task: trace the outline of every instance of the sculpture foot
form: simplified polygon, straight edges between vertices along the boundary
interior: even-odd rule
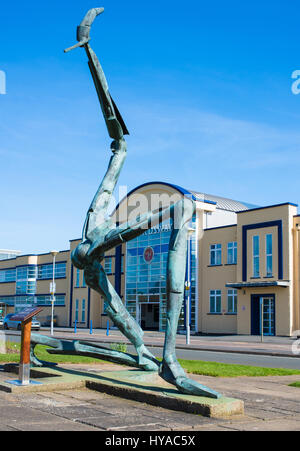
[[[200,396],[213,398],[218,399],[222,397],[222,395],[215,391],[187,377],[183,369],[177,360],[175,356],[172,356],[167,359],[164,359],[162,364],[160,368],[159,375],[166,381],[175,386],[180,392],[184,394]]]
[[[184,377],[180,377],[175,380],[175,384],[177,388],[180,392],[185,394],[192,395],[207,397],[217,399],[221,398],[222,396],[221,394],[191,379],[190,379],[186,376]]]
[[[158,371],[159,367],[159,363],[155,358],[145,346],[144,343],[143,345],[136,347],[136,349],[138,356],[138,363],[139,367],[146,371]]]
[[[38,359],[35,354],[34,349],[36,345],[35,344],[31,344],[30,351],[30,362],[32,367],[52,367],[57,366],[57,363],[49,362]]]

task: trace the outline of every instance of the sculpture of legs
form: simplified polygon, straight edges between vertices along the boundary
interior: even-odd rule
[[[188,226],[194,212],[194,203],[186,199],[183,203],[178,205],[175,211],[174,225],[170,240],[167,270],[167,315],[163,361],[161,365],[159,373],[162,378],[177,387],[179,391],[184,393],[215,398],[220,398],[220,394],[188,378],[176,358],[176,335],[178,326],[178,322],[184,297],[184,287],[187,252]]]
[[[107,277],[103,268],[100,263],[94,261],[92,265],[87,265],[84,273],[86,283],[96,291],[101,294],[107,303],[106,311],[109,317],[123,334],[127,337],[134,346],[138,355],[138,366],[143,369],[149,371],[158,371],[159,363],[145,346],[143,340],[144,333],[134,318],[129,314],[122,301]]]
[[[79,341],[75,340],[76,341],[61,340],[38,334],[33,333],[31,336],[31,347],[30,358],[32,366],[37,367],[50,366],[56,366],[56,364],[39,360],[35,354],[35,347],[40,344],[53,348],[46,350],[51,354],[74,355],[91,357],[100,359],[104,359],[111,362],[139,368],[141,367],[138,356],[114,350],[92,343]],[[158,361],[156,365],[151,369],[157,369]]]

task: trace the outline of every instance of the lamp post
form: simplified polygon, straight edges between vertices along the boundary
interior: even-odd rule
[[[188,228],[188,239],[187,246],[188,244],[187,263],[187,279],[185,283],[186,295],[186,344],[190,346],[190,314],[191,310],[190,306],[191,296],[191,276],[190,278],[191,272],[191,238],[192,234],[196,231],[192,228]]]
[[[51,302],[51,324],[50,333],[52,337],[53,335],[53,331],[54,315],[54,311],[55,293],[55,260],[56,256],[58,253],[59,252],[54,250],[50,252],[53,257],[53,272],[52,283],[50,284]]]

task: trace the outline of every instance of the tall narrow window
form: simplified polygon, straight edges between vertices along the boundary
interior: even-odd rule
[[[259,236],[253,236],[253,277],[259,277],[260,275],[260,266],[259,247]]]
[[[84,278],[84,273],[83,271],[82,280],[82,287],[85,288],[86,287],[85,276]]]
[[[75,287],[80,287],[80,271],[78,268],[76,271],[76,283]]]
[[[236,264],[237,262],[237,242],[229,242],[227,246],[227,264]]]
[[[236,314],[237,312],[237,290],[235,289],[229,289],[228,292],[228,313],[232,314]]]
[[[112,257],[108,257],[106,258],[105,259],[104,269],[107,275],[112,274]]]
[[[76,299],[75,310],[75,321],[79,322],[78,321],[79,317],[79,301],[80,300]]]
[[[221,313],[221,290],[211,290],[210,293],[210,313],[217,314],[217,313]]]
[[[266,237],[266,275],[267,277],[271,277],[273,274],[273,245],[272,234],[267,234]]]
[[[210,246],[210,265],[221,265],[222,263],[222,245],[220,244],[214,244]]]
[[[84,324],[85,322],[85,318],[86,314],[85,316],[86,310],[86,302],[84,298],[82,301],[82,316],[81,320]]]

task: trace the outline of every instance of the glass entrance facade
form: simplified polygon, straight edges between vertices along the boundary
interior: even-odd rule
[[[142,305],[147,304],[157,304],[159,308],[159,330],[164,332],[166,321],[166,278],[167,262],[171,229],[171,225],[166,223],[149,230],[139,237],[127,243],[126,254],[126,288],[125,292],[126,300],[126,306],[131,315],[141,324]],[[192,236],[189,254],[190,262],[191,300],[190,299],[191,323],[191,330],[195,330],[195,310],[196,276],[195,241],[195,236]],[[179,322],[179,330],[185,330],[185,302],[183,304]]]

